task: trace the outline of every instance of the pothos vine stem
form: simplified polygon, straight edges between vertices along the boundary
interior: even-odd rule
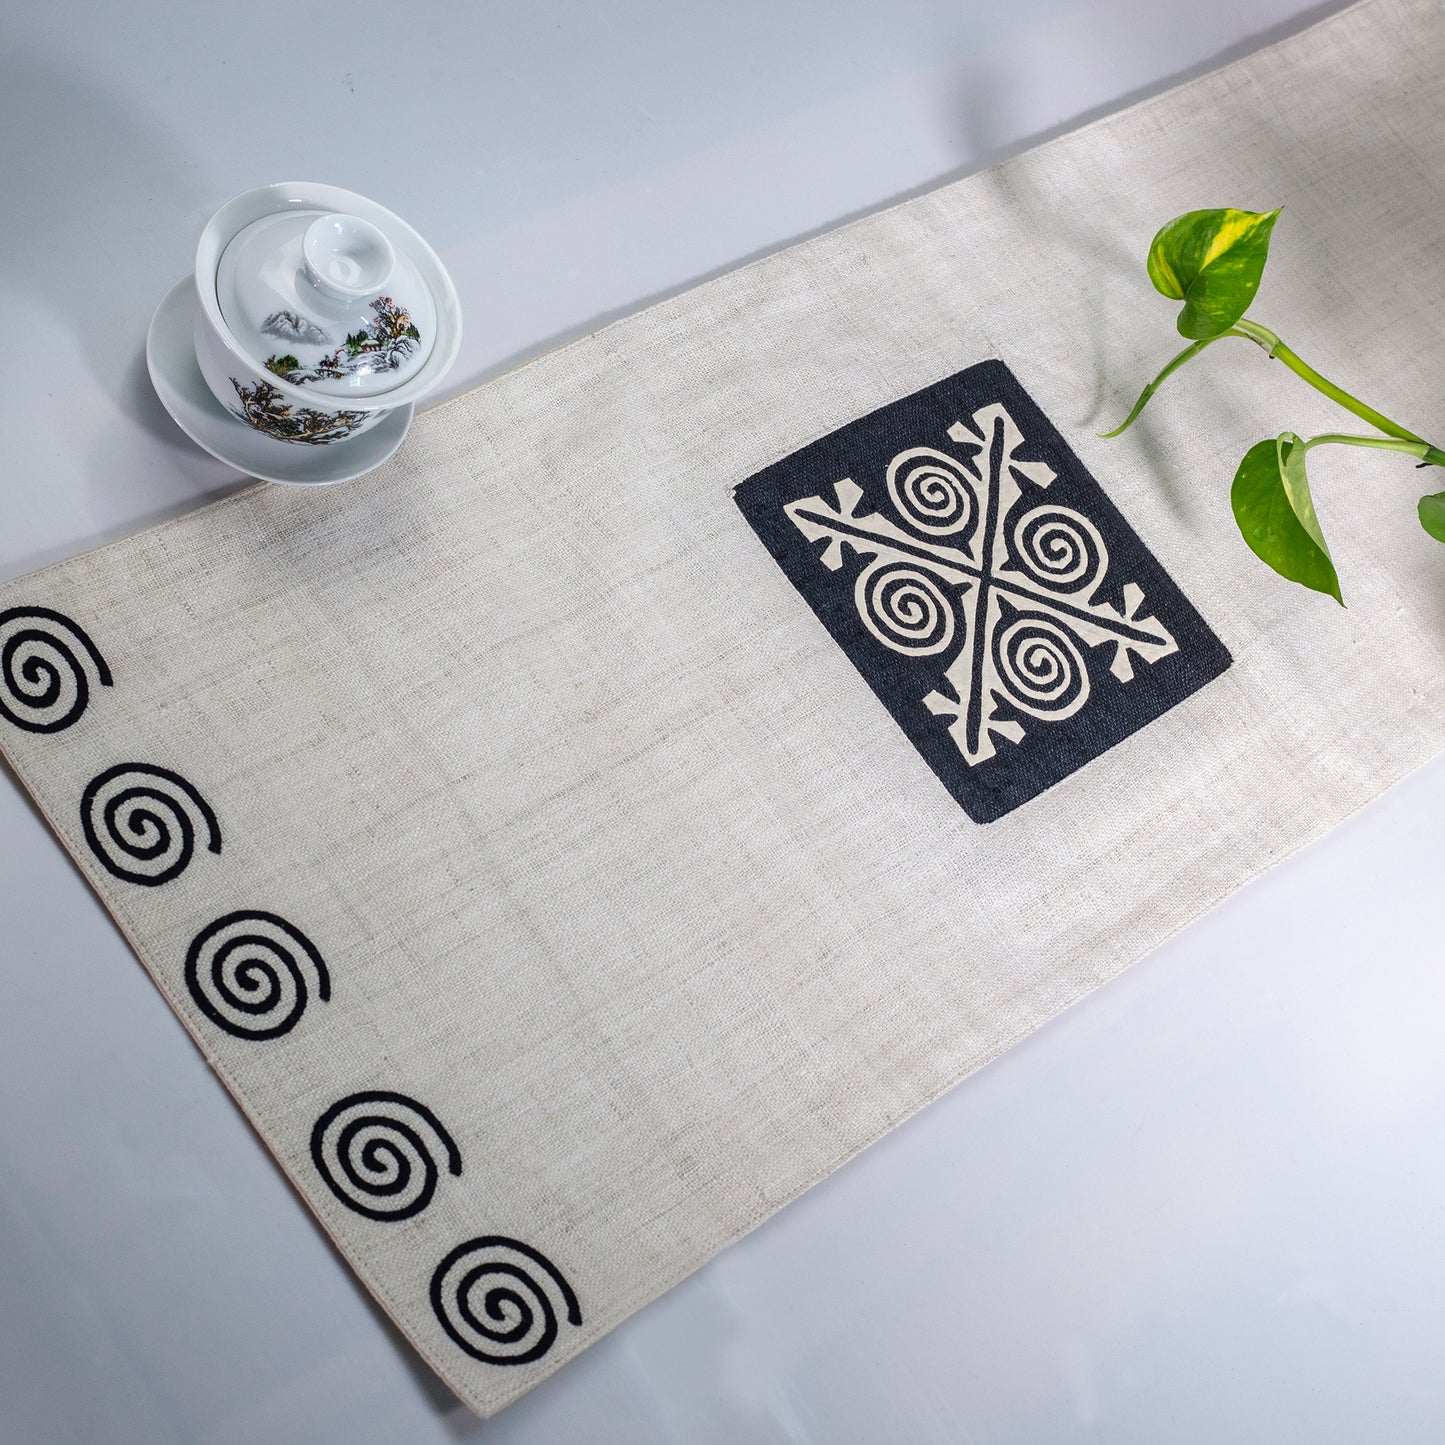
[[[1424,453],[1415,453],[1438,464],[1441,453],[1423,439],[1369,406],[1320,374],[1306,363],[1269,329],[1249,320],[1240,319],[1231,330],[1236,334],[1242,335],[1256,342],[1271,357],[1277,359],[1320,392],[1390,437],[1427,448],[1434,456],[1426,458]],[[1356,439],[1355,444],[1365,444]]]
[[[1327,433],[1313,437],[1302,443],[1305,451],[1322,444],[1341,444],[1396,451],[1416,456],[1424,462],[1445,466],[1445,453],[1425,442],[1383,437],[1363,436],[1348,434]]]

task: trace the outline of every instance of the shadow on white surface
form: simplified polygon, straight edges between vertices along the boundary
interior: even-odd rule
[[[864,202],[818,218],[778,240],[773,238],[557,329],[476,369],[458,369],[430,403],[437,404],[649,307],[805,241],[989,169],[1009,159],[1199,77],[1301,31],[1348,7],[1354,0],[1327,0],[1219,47],[1207,56],[1146,84],[1135,85],[1110,100],[1085,106],[1050,124],[1013,138],[1008,124],[998,120],[998,98],[1009,93],[1005,82],[979,59],[951,62],[924,72],[927,88],[943,94],[937,137],[949,153],[965,157],[960,163]],[[864,97],[849,96],[848,107],[886,113],[901,92],[919,88],[919,77],[911,74],[882,83]],[[656,207],[646,197],[665,187],[651,174],[636,184],[636,202],[626,213],[638,227],[649,229],[657,222]],[[1121,265],[1137,272],[1144,259],[1119,238],[1116,251]],[[1107,29],[1081,24],[1079,33],[1102,54]],[[1054,231],[1072,224],[1054,210],[1042,208],[1040,221]],[[729,146],[738,157],[762,145],[762,136],[747,136]],[[814,113],[824,121],[819,127],[799,124],[809,134],[828,132],[829,107]],[[1079,74],[1090,74],[1088,53],[1068,57]],[[705,168],[716,152],[687,158],[687,169]],[[562,223],[552,229],[576,242],[575,227]],[[666,182],[685,186],[684,177],[665,172]],[[1101,385],[1091,417],[1097,416],[1104,399]]]
[[[15,45],[0,54],[0,145],[3,149],[4,204],[0,206],[0,255],[4,256],[3,291],[7,305],[26,317],[27,346],[0,353],[0,390],[32,432],[15,461],[44,477],[48,459],[62,460],[71,506],[80,516],[95,517],[113,504],[116,479],[130,474],[129,456],[146,456],[152,478],[179,476],[178,487],[152,480],[122,519],[4,560],[4,575],[15,576],[195,508],[199,479],[212,497],[238,479],[196,449],[167,416],[150,385],[144,358],[145,328],[160,297],[190,268],[192,244],[208,211],[215,184],[184,141],[79,69],[57,64]],[[47,502],[12,484],[6,520],[20,531],[24,511]]]
[[[187,145],[76,69],[58,67],[13,48],[0,57],[0,134],[7,138],[4,153],[5,205],[0,210],[0,247],[5,257],[6,287],[28,295],[46,316],[44,342],[60,331],[87,365],[90,381],[128,415],[137,399],[129,374],[149,316],[157,298],[189,268],[187,239],[204,219],[211,185]],[[138,418],[157,439],[169,445],[172,429],[160,426],[153,407],[143,405]],[[18,360],[19,383],[35,368],[34,356]]]

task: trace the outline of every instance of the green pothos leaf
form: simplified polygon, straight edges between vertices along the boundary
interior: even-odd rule
[[[1256,294],[1268,254],[1269,239],[1280,210],[1258,213],[1226,208],[1192,211],[1173,219],[1160,229],[1151,243],[1146,267],[1153,284],[1165,296],[1185,303],[1176,323],[1184,337],[1197,340],[1222,335],[1241,318]]]
[[[1428,494],[1420,498],[1417,507],[1420,524],[1427,533],[1436,540],[1445,543],[1445,491],[1434,494]]]
[[[1263,561],[1287,579],[1335,598],[1343,605],[1338,578],[1316,514],[1305,471],[1305,446],[1297,434],[1288,432],[1252,445],[1239,465],[1231,489],[1231,504],[1244,541]]]

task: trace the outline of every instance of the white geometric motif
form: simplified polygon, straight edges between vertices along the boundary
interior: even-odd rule
[[[1024,437],[1004,406],[996,402],[973,412],[973,431],[960,422],[948,427],[948,437],[974,454],[967,461],[923,445],[895,454],[885,474],[888,497],[907,530],[880,512],[856,513],[864,492],[850,477],[835,483],[836,507],[815,496],[788,503],[783,511],[809,541],[829,539],[820,561],[835,572],[844,565],[846,545],[867,561],[855,580],[854,597],[860,619],[874,639],[900,655],[950,657],[935,689],[919,700],[935,716],[949,718],[948,731],[969,766],[995,756],[995,736],[1019,743],[1027,734],[1015,716],[999,716],[998,705],[1047,723],[1074,716],[1090,699],[1090,676],[1085,650],[1112,647],[1109,671],[1123,684],[1133,679],[1135,659],[1149,664],[1178,650],[1176,640],[1158,620],[1141,612],[1145,593],[1132,581],[1122,587],[1123,610],[1094,598],[1109,569],[1108,551],[1095,525],[1081,513],[1044,497],[1056,474],[1045,463],[1016,457]]]

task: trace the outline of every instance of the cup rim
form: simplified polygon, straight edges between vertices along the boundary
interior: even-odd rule
[[[461,341],[460,307],[454,284],[435,251],[406,221],[363,195],[323,183],[278,182],[244,191],[220,207],[206,223],[197,245],[194,278],[200,308],[213,332],[229,353],[285,396],[321,410],[383,411],[414,402],[435,388],[456,359]],[[377,225],[390,240],[400,235],[407,253],[431,291],[436,309],[438,332],[432,351],[416,374],[392,390],[354,398],[320,395],[266,371],[260,360],[243,347],[222,316],[215,284],[220,258],[232,238],[256,220],[292,208],[318,209],[326,213],[349,213]]]

